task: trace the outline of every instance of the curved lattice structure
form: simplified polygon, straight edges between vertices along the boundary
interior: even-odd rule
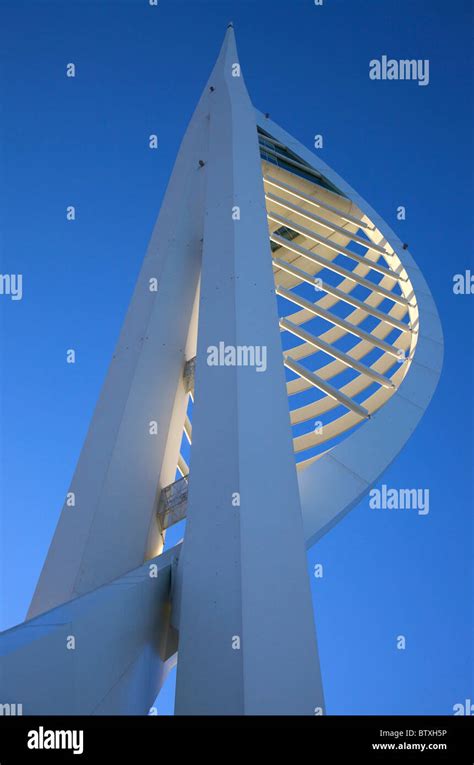
[[[415,290],[403,262],[410,257],[401,242],[391,242],[370,217],[346,194],[314,167],[319,160],[306,161],[260,126],[258,132],[271,252],[285,365],[288,371],[287,389],[298,470],[305,469],[378,411],[399,388],[410,368],[418,341],[420,312]],[[192,426],[189,411],[184,425],[185,443],[191,445]],[[182,454],[177,467],[183,476],[190,470]]]
[[[287,386],[291,407],[291,422],[295,427],[312,422],[313,428],[294,437],[294,448],[298,456],[323,445],[327,448],[333,441],[371,416],[388,400],[406,375],[416,346],[418,315],[415,293],[400,257],[369,218],[317,172],[279,142],[260,130],[262,164],[276,291],[282,311],[279,328],[289,337],[283,337],[285,365],[293,375]],[[303,467],[318,457],[311,457],[298,463]]]

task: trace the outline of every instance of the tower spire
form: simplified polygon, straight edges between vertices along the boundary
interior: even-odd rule
[[[229,27],[210,81],[215,90],[208,97],[209,122],[203,243],[193,423],[192,467],[190,472],[186,534],[178,571],[181,595],[176,702],[176,714],[314,714],[314,708],[323,707],[322,691],[304,544],[304,538],[277,314],[255,111],[240,72],[233,28]],[[236,363],[213,363],[208,354],[224,346]],[[254,364],[238,363],[243,348],[253,353]],[[291,669],[286,668],[291,653]]]

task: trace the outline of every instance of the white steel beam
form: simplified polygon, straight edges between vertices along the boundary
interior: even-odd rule
[[[255,115],[242,78],[231,76],[238,58],[231,27],[208,85],[209,161],[204,170],[207,185],[193,423],[192,467],[190,472],[186,534],[180,565],[181,595],[176,703],[177,714],[313,714],[323,701],[306,559],[275,296]],[[209,354],[223,342],[232,349],[245,347],[260,348],[265,355],[264,366],[213,363]],[[249,240],[256,256],[249,258]],[[236,206],[239,210],[238,220],[231,213]]]
[[[395,388],[395,385],[385,376],[368,367],[364,364],[342,351],[287,319],[282,318],[279,323],[282,330],[288,331],[318,349],[340,361],[347,366],[365,375],[375,382],[386,388]]]
[[[384,266],[375,261],[373,261],[364,256],[359,255],[329,239],[318,234],[312,230],[298,224],[294,221],[278,214],[272,212],[268,212],[268,219],[281,225],[285,226],[304,237],[324,246],[338,254],[342,254],[360,264],[364,265],[370,269],[389,277],[397,281],[405,281],[403,278]]]
[[[341,209],[333,206],[322,200],[315,194],[310,195],[306,194],[296,187],[286,183],[267,174],[263,179],[265,184],[269,185],[281,191],[283,191],[308,204],[328,211],[335,215],[339,216],[344,221],[354,224],[363,229],[365,228],[373,230],[373,226],[354,216],[341,210]],[[318,187],[314,183],[315,191]]]
[[[367,303],[352,296],[351,293],[347,293],[322,281],[318,282],[316,277],[310,275],[300,269],[277,258],[273,258],[273,262],[275,266],[300,279],[314,286],[318,285],[318,290],[333,296],[346,303],[365,312],[366,313],[404,332],[412,332],[410,325],[403,322],[390,315],[383,312],[371,306]],[[297,301],[301,299],[292,291],[278,285],[276,286],[277,294],[280,294],[296,304],[302,305]],[[305,300],[305,304],[315,305]],[[305,305],[303,307],[310,309]]]
[[[271,193],[266,193],[266,199],[274,204],[281,207],[323,227],[338,233],[363,246],[385,257],[390,257],[390,254],[382,247],[336,224],[310,212],[306,209],[292,203],[285,199]]]
[[[328,395],[341,404],[345,406],[351,411],[365,419],[370,417],[367,410],[352,399],[326,381],[321,378],[315,373],[308,370],[300,364],[289,357],[285,357],[284,362],[286,367],[309,382],[315,387]]]
[[[283,288],[277,287],[276,290],[277,294],[283,297],[316,316],[318,316],[356,336],[368,342],[372,345],[399,359],[399,349],[380,339],[374,335],[361,329],[357,326],[346,320],[341,318],[311,302],[306,300]]]

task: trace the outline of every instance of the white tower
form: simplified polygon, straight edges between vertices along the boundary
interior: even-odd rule
[[[25,622],[0,636],[2,700],[22,701],[25,713],[146,714],[178,652],[177,714],[319,714],[324,707],[305,550],[347,513],[370,488],[410,436],[435,390],[442,365],[442,335],[436,308],[424,278],[403,243],[344,180],[252,105],[243,80],[231,24],[217,61],[186,132],[119,339],[70,488],[75,505],[65,504]],[[185,541],[163,554],[165,528],[186,515]],[[190,473],[180,453],[183,428],[193,445]],[[190,395],[195,398],[191,418],[187,415]],[[177,466],[185,478],[175,483]]]

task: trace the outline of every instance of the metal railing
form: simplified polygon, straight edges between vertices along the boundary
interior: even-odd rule
[[[163,531],[182,520],[186,517],[188,494],[188,477],[184,477],[165,487],[161,490],[157,514],[161,530]]]

